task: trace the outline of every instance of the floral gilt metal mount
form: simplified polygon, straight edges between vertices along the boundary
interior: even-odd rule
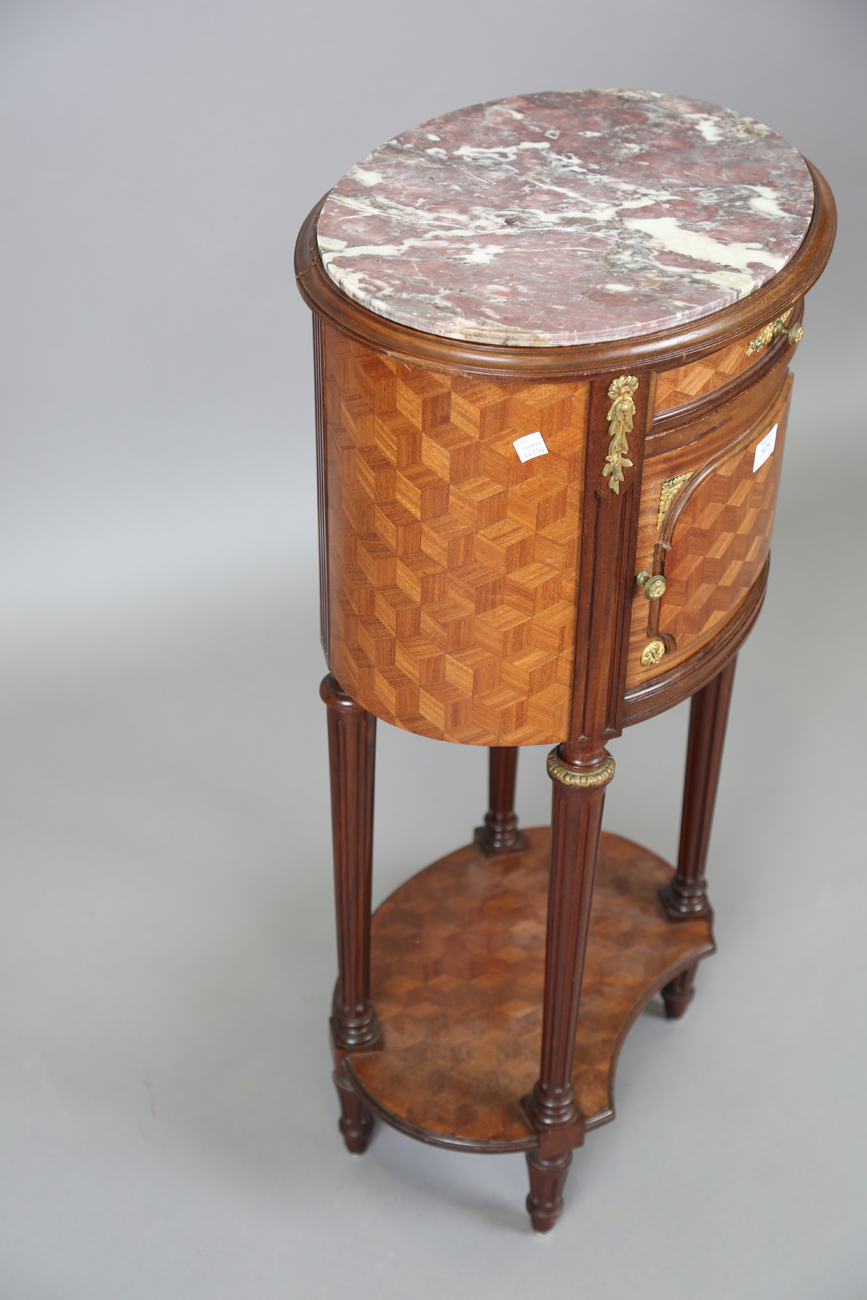
[[[629,447],[627,436],[633,429],[633,420],[636,410],[633,395],[638,386],[638,379],[633,376],[624,375],[613,380],[608,389],[608,397],[613,400],[607,416],[611,438],[602,475],[608,479],[608,487],[618,495],[624,478],[623,467],[632,467],[633,463],[628,457]]]

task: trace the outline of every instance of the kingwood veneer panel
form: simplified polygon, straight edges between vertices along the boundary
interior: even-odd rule
[[[397,362],[327,327],[323,329],[330,665],[345,691],[380,718],[425,736],[480,745],[555,743],[567,732],[574,652],[577,560],[587,405],[587,382],[500,382],[439,374]],[[515,439],[539,430],[549,451],[522,465],[513,446]]]

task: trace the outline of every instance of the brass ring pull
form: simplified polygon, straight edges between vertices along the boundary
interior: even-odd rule
[[[666,580],[662,574],[652,575],[646,570],[642,570],[635,576],[635,584],[642,590],[645,597],[650,600],[657,600],[663,595],[666,589]]]

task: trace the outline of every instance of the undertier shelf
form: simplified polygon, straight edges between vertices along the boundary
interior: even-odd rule
[[[472,845],[459,849],[418,873],[387,899],[372,917],[372,995],[382,1028],[382,1050],[353,1054],[348,1062],[356,1089],[380,1118],[412,1136],[445,1147],[491,1152],[528,1149],[536,1144],[518,1106],[539,1076],[550,828],[526,830],[526,851],[497,859],[483,859]],[[661,907],[657,891],[671,879],[673,869],[654,853],[619,836],[602,833],[578,1025],[573,1078],[577,1106],[589,1129],[612,1119],[614,1074],[618,1053],[630,1025],[655,992],[693,962],[714,951],[709,917],[671,923]]]

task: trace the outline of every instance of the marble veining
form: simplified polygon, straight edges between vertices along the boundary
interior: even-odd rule
[[[352,168],[331,191],[317,221],[318,246],[327,272],[348,296],[383,317],[432,334],[484,343],[544,347],[586,344],[665,329],[712,313],[757,289],[789,262],[804,239],[813,209],[813,182],[802,156],[768,127],[725,108],[683,97],[617,89],[552,92],[500,100],[447,114],[393,138]]]

